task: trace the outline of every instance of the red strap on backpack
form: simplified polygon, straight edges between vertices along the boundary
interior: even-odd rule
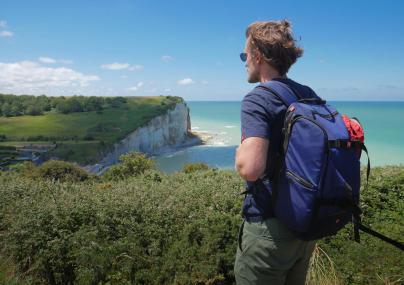
[[[345,115],[342,116],[342,117],[345,124],[347,128],[350,138],[351,141],[359,141],[363,143],[364,143],[364,131],[362,127],[359,122],[355,119],[352,119]]]

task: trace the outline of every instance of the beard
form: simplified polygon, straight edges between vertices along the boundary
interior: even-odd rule
[[[256,72],[253,71],[249,72],[247,70],[248,76],[248,78],[247,79],[249,83],[255,83],[259,82],[259,76],[258,72],[254,71]]]

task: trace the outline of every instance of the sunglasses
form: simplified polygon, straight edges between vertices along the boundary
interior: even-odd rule
[[[246,62],[247,58],[247,53],[240,53],[240,57],[241,61]]]

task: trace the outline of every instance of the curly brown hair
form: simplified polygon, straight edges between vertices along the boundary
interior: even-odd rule
[[[296,62],[297,58],[301,57],[303,53],[303,48],[297,47],[291,29],[291,23],[287,20],[282,20],[280,21],[267,21],[255,22],[249,25],[246,31],[246,37],[249,41],[251,50],[255,48],[261,53],[265,61],[279,72],[282,76],[286,74],[291,66]]]

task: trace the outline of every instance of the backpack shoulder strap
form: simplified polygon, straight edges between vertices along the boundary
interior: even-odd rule
[[[272,80],[267,82],[259,84],[258,88],[264,89],[272,93],[277,97],[288,107],[294,102],[301,98],[294,92],[291,89],[288,85],[279,81]]]
[[[301,98],[296,93],[292,91],[290,87],[286,84],[279,81],[272,80],[267,82],[259,84],[257,87],[270,93],[277,97],[287,108],[293,103],[299,100]],[[272,206],[274,210],[275,208],[277,199],[278,191],[277,182],[279,174],[280,169],[282,164],[281,153],[281,149],[276,151],[277,155],[273,159],[275,160],[272,162],[273,168],[272,174],[270,178],[273,182],[272,197]],[[267,160],[270,158],[268,156]],[[279,145],[282,146],[282,143]]]

